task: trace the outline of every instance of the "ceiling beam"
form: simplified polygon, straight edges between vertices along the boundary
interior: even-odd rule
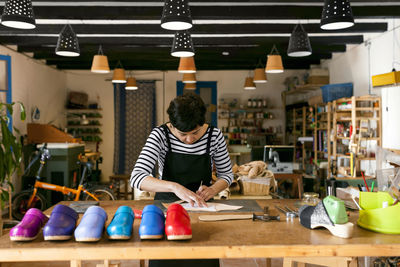
[[[233,19],[231,20],[244,19],[292,19],[296,20],[303,19],[321,19],[322,6],[288,6],[282,5],[262,6],[227,6],[213,6],[212,8],[205,6],[192,6],[191,9],[192,18],[198,20],[205,19],[210,20]],[[35,17],[38,19],[124,19],[137,19],[160,20],[162,11],[162,6],[153,7],[139,6],[132,7],[120,6],[115,7],[103,6],[81,6],[77,8],[73,6],[63,6],[61,9],[60,6],[34,6]],[[387,6],[353,6],[352,9],[355,18],[387,18],[400,17],[400,6],[396,5]]]
[[[252,24],[227,25],[221,24],[215,25],[197,25],[191,30],[191,34],[245,34],[277,34],[282,33],[291,34],[294,28],[294,24],[260,24],[256,25]],[[120,25],[84,25],[72,25],[74,31],[77,35],[86,33],[97,34],[164,34],[168,33],[158,25],[134,25],[130,24]],[[0,35],[43,34],[59,34],[59,33],[65,25],[38,25],[34,30],[16,30],[0,25]],[[388,28],[387,23],[357,23],[352,27],[345,29],[335,31],[335,34],[340,33],[361,33],[382,32],[387,31]],[[319,24],[307,24],[303,26],[307,33],[320,33],[329,34],[332,32],[328,32],[321,29]]]
[[[238,45],[257,44],[262,45],[268,43],[287,43],[290,38],[284,37],[243,37],[239,38],[233,37],[220,37],[218,38],[192,38],[193,40],[194,46],[199,45]],[[79,40],[80,45],[85,44],[103,44],[116,45],[114,44],[123,45],[148,45],[152,46],[161,44],[166,45],[172,45],[172,38],[147,37],[139,38],[126,38],[120,37],[108,38],[86,37],[81,37]],[[30,36],[26,37],[22,36],[0,36],[0,44],[18,44],[20,43],[26,45],[54,45],[57,41],[57,37],[40,37]],[[353,36],[313,37],[309,37],[312,44],[329,45],[354,44],[359,44],[363,42],[363,35],[355,35]]]

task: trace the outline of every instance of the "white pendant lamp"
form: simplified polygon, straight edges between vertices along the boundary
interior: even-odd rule
[[[335,30],[348,28],[354,25],[354,20],[352,11],[349,0],[324,0],[324,6],[321,17],[320,25],[321,29],[326,30]]]
[[[1,19],[1,24],[8,27],[20,29],[32,29],[36,28],[34,12],[33,11],[32,4],[31,0],[6,0]]]
[[[189,32],[187,31],[177,31],[175,34],[171,50],[171,55],[175,57],[190,57],[194,56],[194,49],[191,36]]]
[[[188,0],[165,0],[164,5],[161,21],[161,27],[168,30],[186,30],[192,28],[192,20]]]
[[[71,57],[76,57],[80,55],[80,52],[79,45],[77,37],[72,28],[71,25],[67,24],[68,25],[65,25],[61,32],[60,32],[55,51],[56,54],[60,56]]]

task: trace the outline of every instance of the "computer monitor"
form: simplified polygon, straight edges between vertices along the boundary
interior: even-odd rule
[[[277,162],[293,162],[294,156],[294,152],[295,148],[294,146],[276,145],[267,145],[265,146],[264,147],[264,162],[273,162],[277,160],[279,161]]]

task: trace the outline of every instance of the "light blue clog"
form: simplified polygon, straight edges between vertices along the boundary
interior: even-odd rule
[[[134,214],[132,209],[128,206],[120,206],[117,210],[111,222],[107,228],[107,231],[109,239],[113,239],[120,240],[130,239],[130,238],[132,234],[132,230],[134,219]]]
[[[105,223],[107,219],[107,215],[103,208],[96,206],[92,206],[87,209],[74,233],[76,241],[81,242],[93,242],[97,241],[101,239]]]
[[[139,234],[141,239],[159,239],[163,238],[165,229],[165,218],[164,214],[160,208],[154,205],[148,205],[143,208],[141,223],[139,229]]]

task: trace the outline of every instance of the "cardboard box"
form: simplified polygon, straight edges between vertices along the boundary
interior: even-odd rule
[[[307,82],[309,84],[329,84],[329,76],[309,76]]]
[[[308,100],[308,104],[311,106],[316,105],[324,102],[323,101],[322,95],[317,95],[319,96],[314,96],[309,98]]]
[[[398,72],[393,72],[377,75],[372,76],[372,83],[373,87],[389,85],[400,83],[400,71],[396,71]]]

